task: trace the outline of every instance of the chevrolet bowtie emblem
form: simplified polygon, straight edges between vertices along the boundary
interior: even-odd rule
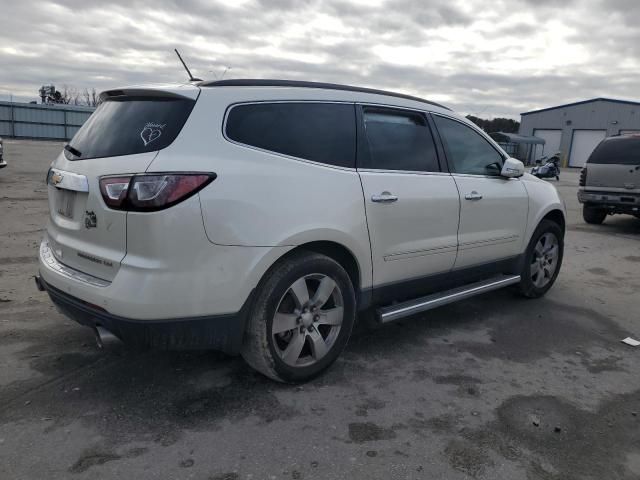
[[[63,179],[63,175],[57,172],[55,172],[51,177],[51,181],[54,186],[59,184],[61,183]]]

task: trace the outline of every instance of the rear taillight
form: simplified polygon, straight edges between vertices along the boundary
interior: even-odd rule
[[[155,174],[112,176],[101,178],[99,183],[103,200],[108,207],[113,209],[131,211],[156,211],[168,208],[190,197],[217,178],[215,173],[153,173]]]
[[[580,173],[579,182],[579,186],[586,186],[587,172],[587,166],[583,167]]]
[[[126,199],[132,176],[127,176],[125,177],[108,177],[100,179],[100,189],[104,200],[107,205],[112,208],[117,208],[121,207]]]

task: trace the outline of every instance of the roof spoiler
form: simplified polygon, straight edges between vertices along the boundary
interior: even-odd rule
[[[155,98],[178,99],[185,99],[196,100],[199,94],[200,89],[196,87],[194,89],[176,88],[169,89],[136,87],[130,88],[107,90],[100,93],[99,97],[101,101],[109,99],[116,99],[120,97],[148,97]]]

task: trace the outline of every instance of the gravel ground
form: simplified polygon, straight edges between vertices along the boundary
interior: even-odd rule
[[[337,365],[321,378],[298,388],[276,384],[251,371],[240,359],[209,352],[187,353],[131,351],[119,345],[98,352],[91,332],[66,319],[54,309],[46,295],[37,291],[32,278],[37,272],[37,249],[48,214],[44,176],[61,143],[5,141],[9,167],[0,172],[0,478],[5,479],[207,479],[212,480],[321,478],[326,479],[598,479],[640,478],[640,351],[619,342],[628,335],[640,338],[640,320],[636,302],[640,291],[640,220],[630,217],[609,217],[601,227],[584,224],[576,198],[577,172],[564,172],[558,186],[569,207],[565,260],[558,282],[543,300],[523,300],[506,291],[495,292],[376,330],[358,329]]]

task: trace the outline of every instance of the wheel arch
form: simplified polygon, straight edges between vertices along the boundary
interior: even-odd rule
[[[524,244],[524,250],[525,252],[533,235],[540,224],[544,220],[549,220],[559,225],[564,235],[566,226],[566,217],[561,205],[549,205],[546,209],[539,211],[537,216],[529,223]]]
[[[343,267],[351,279],[356,295],[360,290],[363,280],[361,267],[354,253],[349,249],[338,242],[321,240],[322,241],[312,241],[299,245],[288,251],[277,260],[277,263],[284,258],[303,252],[311,252],[321,254],[333,259]]]
[[[538,224],[543,220],[549,220],[559,225],[564,234],[566,227],[566,221],[564,213],[559,209],[552,209],[545,214],[540,220]]]

